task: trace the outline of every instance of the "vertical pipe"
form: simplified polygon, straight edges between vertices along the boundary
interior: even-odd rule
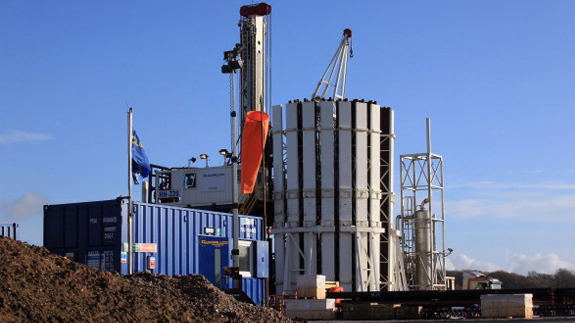
[[[239,267],[239,227],[238,204],[238,195],[237,172],[237,150],[236,117],[235,85],[235,72],[233,69],[231,74],[232,82],[232,93],[235,93],[232,97],[232,108],[233,110],[231,115],[232,119],[232,198],[233,232],[233,250],[232,254],[234,267]],[[241,278],[233,278],[233,288],[240,288]]]
[[[432,188],[433,176],[432,172],[431,139],[431,125],[430,118],[426,118],[426,125],[427,147],[427,167],[428,181],[427,185],[429,206],[428,220],[429,230],[429,237],[435,237],[435,228],[434,224],[432,220],[433,215]],[[428,276],[429,280],[429,289],[433,289],[433,286],[435,282],[434,278],[436,274],[436,262],[433,256],[434,243],[431,243],[428,250],[425,252],[428,252],[431,259],[431,271]]]
[[[389,127],[388,148],[388,187],[389,191],[388,206],[386,210],[388,217],[384,235],[387,237],[388,245],[388,260],[387,267],[389,268],[388,273],[389,280],[393,280],[395,276],[395,266],[391,265],[398,262],[400,260],[396,256],[396,247],[393,245],[398,241],[393,238],[392,231],[395,227],[393,222],[394,206],[395,202],[394,187],[395,154],[394,147],[395,138],[394,121],[394,109],[388,108],[389,113],[388,116]],[[391,290],[391,285],[390,283],[388,290]]]
[[[444,186],[443,163],[443,159],[444,158],[440,157],[440,161],[441,183],[440,188],[441,186],[441,216],[442,224],[441,222],[442,228],[442,265],[442,276],[443,282],[447,287],[446,274],[445,272],[446,268],[445,262],[446,260],[445,252],[446,248],[445,239],[445,209],[444,194],[444,190],[445,184]]]
[[[264,100],[263,104],[263,108],[260,112],[260,120],[262,120],[261,125],[261,130],[262,154],[261,166],[262,172],[262,180],[263,202],[263,240],[268,242],[267,225],[267,194],[268,194],[266,185],[267,181],[266,174],[266,166],[265,162],[266,156],[265,152],[266,138],[264,138],[264,111],[266,107]],[[269,278],[265,278],[265,295],[266,303],[269,295]]]
[[[283,145],[283,114],[281,105],[277,105],[273,107],[273,125],[272,129],[273,141],[273,146],[274,196],[274,222],[273,224],[274,230],[280,230],[285,228],[287,207],[285,207],[284,202],[286,199],[286,193],[284,176]],[[276,280],[275,279],[276,288],[276,294],[280,294],[284,290],[283,286],[284,282],[283,265],[285,259],[286,237],[285,233],[276,231],[274,241]]]
[[[128,196],[129,201],[128,206],[128,268],[128,273],[131,274],[133,273],[133,255],[132,251],[133,243],[133,224],[132,201],[132,138],[132,116],[133,110],[130,106],[128,113],[128,191],[129,189]]]

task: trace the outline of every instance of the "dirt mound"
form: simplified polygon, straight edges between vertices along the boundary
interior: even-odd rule
[[[47,249],[30,245],[8,238],[0,236],[0,322],[172,322],[290,322],[287,318],[281,316],[276,311],[239,302],[217,289],[201,275],[169,276],[144,273],[127,276],[121,276],[115,273],[105,272],[80,264],[50,253]]]

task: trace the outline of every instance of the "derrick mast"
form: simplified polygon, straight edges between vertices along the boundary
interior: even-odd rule
[[[270,42],[268,30],[269,25],[267,16],[271,15],[271,5],[264,3],[259,4],[243,6],[240,10],[241,19],[239,24],[240,28],[240,35],[241,47],[240,54],[243,64],[240,73],[240,122],[242,127],[248,111],[261,111],[266,112],[267,108],[270,104],[271,97],[270,92],[270,67],[271,53],[269,44]]]

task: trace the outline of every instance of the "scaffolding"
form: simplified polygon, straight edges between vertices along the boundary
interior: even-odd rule
[[[401,197],[401,213],[398,226],[401,230],[400,242],[402,246],[402,255],[404,260],[406,277],[409,290],[446,290],[446,276],[445,259],[446,255],[445,240],[445,221],[443,160],[442,156],[431,153],[430,122],[428,117],[427,122],[427,153],[400,155]]]

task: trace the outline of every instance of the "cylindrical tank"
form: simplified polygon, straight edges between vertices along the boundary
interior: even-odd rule
[[[274,129],[274,156],[284,156],[274,160],[275,179],[274,184],[275,213],[272,232],[276,238],[276,292],[295,289],[298,275],[324,275],[328,281],[338,281],[345,291],[376,291],[388,287],[382,277],[393,277],[393,265],[389,259],[389,216],[392,212],[392,206],[387,203],[393,193],[392,163],[393,155],[391,142],[393,125],[393,114],[391,108],[380,107],[376,102],[360,100],[318,101],[303,100],[288,103],[283,110],[282,106],[274,107],[273,119]]]
[[[419,290],[424,290],[431,289],[430,283],[432,270],[431,265],[431,246],[430,227],[429,210],[422,209],[415,212],[416,242],[416,253],[417,257],[416,266],[416,281],[415,283]]]

